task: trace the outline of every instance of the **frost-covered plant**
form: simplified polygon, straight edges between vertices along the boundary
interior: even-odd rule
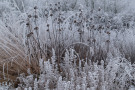
[[[10,82],[20,75],[20,73],[25,73],[21,80],[21,87],[27,87],[43,88],[48,89],[53,88],[64,89],[62,88],[71,89],[75,88],[82,90],[88,88],[88,89],[103,88],[101,89],[107,88],[107,89],[114,88],[118,89],[129,88],[129,86],[122,87],[120,86],[125,85],[126,81],[132,81],[128,74],[121,72],[118,76],[114,74],[119,71],[115,71],[116,68],[110,69],[110,62],[114,65],[117,63],[128,66],[125,68],[131,68],[133,64],[126,64],[130,61],[134,62],[135,57],[134,55],[135,51],[134,40],[134,22],[135,18],[133,13],[128,14],[124,12],[120,13],[122,8],[117,5],[116,0],[109,1],[105,0],[102,3],[97,0],[74,0],[75,2],[71,0],[64,0],[63,2],[60,0],[53,2],[54,1],[44,0],[36,1],[30,0],[21,0],[23,1],[15,0],[9,0],[5,1],[1,0],[0,3],[1,4],[0,11],[0,68],[2,68],[2,78]],[[118,70],[123,71],[128,71],[122,66],[116,65]],[[116,59],[116,57],[120,57],[125,60],[119,61],[121,59]],[[108,87],[107,87],[108,81],[112,84]],[[118,87],[114,87],[117,82],[119,82]],[[110,79],[108,78],[112,75],[115,76]],[[126,80],[122,81],[122,78],[126,78]],[[134,74],[134,70],[131,70],[133,74],[131,76]],[[126,59],[127,61],[125,65],[125,63]],[[109,70],[114,70],[114,72]],[[111,72],[111,75],[108,74]],[[88,77],[89,83],[87,80]],[[110,6],[110,8],[107,7]],[[11,81],[8,80],[11,79]]]
[[[124,58],[119,57],[113,58],[110,59],[107,64],[102,60],[100,65],[99,66],[97,62],[91,62],[91,60],[86,60],[84,66],[82,66],[83,62],[83,60],[81,60],[79,61],[79,65],[77,65],[77,62],[74,62],[75,58],[70,58],[70,53],[67,49],[64,61],[66,63],[61,64],[61,71],[62,72],[58,73],[57,68],[53,68],[53,63],[52,65],[51,60],[49,61],[44,61],[44,65],[41,65],[42,69],[45,71],[38,76],[34,78],[31,78],[32,75],[24,77],[18,77],[23,80],[24,80],[23,83],[21,81],[20,86],[22,86],[24,88],[32,87],[37,90],[43,89],[52,90],[52,89],[57,90],[87,90],[85,89],[92,90],[90,89],[97,90],[109,90],[114,89],[123,90],[127,90],[131,87],[130,86],[134,85],[134,79],[135,81],[134,75],[135,71],[134,67],[129,61]],[[27,81],[31,82],[29,81],[33,80],[31,85]],[[31,86],[32,84],[34,86]],[[42,60],[41,61],[42,63]]]

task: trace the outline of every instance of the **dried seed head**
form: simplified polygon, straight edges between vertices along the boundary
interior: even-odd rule
[[[91,29],[94,29],[95,25],[93,25],[92,24]]]
[[[108,43],[111,41],[109,40],[105,41]]]
[[[101,8],[99,8],[98,11],[101,11]]]
[[[49,27],[49,24],[47,24],[47,27]]]
[[[101,24],[98,29],[102,29],[102,28]]]
[[[49,30],[50,29],[47,29],[47,33]]]
[[[27,37],[30,37],[33,33],[34,32],[29,32],[31,33],[27,34]]]
[[[107,26],[107,28],[110,28],[110,26]]]
[[[46,18],[48,15],[49,14],[45,14]]]
[[[38,18],[38,16],[36,15],[33,17]]]
[[[90,18],[90,20],[93,20],[93,18]]]
[[[28,18],[31,18],[33,16],[29,15],[28,14]]]
[[[74,20],[74,24],[75,23],[78,21]]]
[[[89,27],[86,28],[89,30]]]
[[[28,26],[31,24],[27,23],[25,24]]]
[[[94,42],[96,42],[96,39],[91,40]]]
[[[54,5],[57,6],[57,4]]]
[[[50,10],[53,10],[51,7]]]
[[[35,26],[34,30],[38,30],[40,28],[36,27]]]
[[[108,35],[110,35],[110,32],[107,32]]]
[[[60,28],[59,31],[62,31]]]
[[[60,4],[60,2],[57,3]]]
[[[34,9],[38,9],[36,5],[34,8]]]
[[[54,14],[50,14],[51,18],[53,15]]]

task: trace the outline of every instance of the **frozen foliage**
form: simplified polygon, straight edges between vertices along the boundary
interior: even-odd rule
[[[37,76],[34,79],[34,74],[27,76],[18,78],[21,79],[20,81],[24,80],[23,81],[19,86],[23,88],[27,88],[32,87],[35,89],[33,90],[70,90],[112,90],[110,89],[117,90],[133,90],[131,89],[135,84],[134,82],[135,78],[135,72],[134,65],[130,65],[132,64],[127,60],[125,58],[119,57],[110,59],[110,60],[107,64],[102,60],[100,65],[98,65],[98,62],[91,62],[91,60],[78,60],[75,54],[67,50],[62,64],[60,73],[57,72],[57,68],[55,68],[53,63],[50,62],[52,61],[46,61],[40,60],[41,61],[39,62],[44,64],[39,66],[42,68],[40,68],[42,72]],[[70,54],[72,54],[72,58],[71,56]],[[30,84],[31,82],[31,86]]]
[[[83,90],[132,90],[135,85],[135,66],[134,62],[135,58],[135,30],[135,14],[133,5],[134,1],[124,0],[0,0],[0,69],[0,82],[11,82],[13,87],[25,88],[25,90],[29,89],[30,90]]]

